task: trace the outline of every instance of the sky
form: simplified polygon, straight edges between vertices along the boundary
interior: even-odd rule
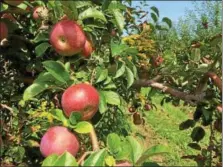
[[[172,21],[176,23],[179,19],[181,17],[185,15],[186,9],[194,9],[193,1],[147,1],[148,6],[143,9],[145,10],[151,7],[152,6],[154,6],[158,8],[160,13],[160,18],[165,17],[169,17]],[[140,4],[140,2],[138,1],[133,1],[133,6],[136,6]]]

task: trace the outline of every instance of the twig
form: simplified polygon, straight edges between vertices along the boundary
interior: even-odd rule
[[[1,104],[1,107],[6,109],[10,111],[11,113],[12,115],[13,113],[13,109],[12,108],[5,104]]]
[[[94,129],[95,128],[93,128],[89,135],[90,135],[91,140],[92,144],[93,151],[98,151],[100,149],[99,146],[99,145],[96,133]]]
[[[88,151],[86,152],[79,158],[78,163],[80,166],[81,164],[88,155],[92,153],[92,151]]]
[[[222,93],[222,80],[213,72],[209,72],[208,71],[207,76],[211,78],[215,86],[217,86]]]

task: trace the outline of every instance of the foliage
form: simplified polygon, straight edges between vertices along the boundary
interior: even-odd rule
[[[193,20],[196,24],[196,29],[191,29],[186,21],[178,26],[174,26],[171,20],[166,17],[159,19],[159,10],[154,6],[150,8],[150,19],[145,22],[140,22],[148,13],[131,5],[131,1],[112,1],[108,0],[100,1],[25,1],[16,7],[1,1],[1,22],[5,22],[10,31],[7,39],[2,40],[0,48],[1,82],[1,131],[0,139],[1,153],[1,165],[27,165],[82,166],[96,165],[101,166],[113,166],[124,160],[136,165],[146,164],[148,158],[153,155],[167,153],[169,149],[161,145],[157,145],[144,149],[141,143],[131,136],[131,125],[129,121],[133,116],[133,123],[145,121],[144,115],[145,108],[155,107],[150,97],[156,96],[156,87],[173,96],[166,96],[161,103],[171,102],[177,106],[183,99],[187,105],[197,106],[194,118],[181,124],[181,129],[193,128],[191,136],[194,143],[189,145],[194,148],[200,148],[199,143],[206,134],[206,126],[210,127],[211,134],[209,146],[201,151],[200,155],[186,156],[197,161],[199,165],[206,165],[219,164],[221,159],[219,145],[214,135],[219,123],[222,119],[216,106],[222,103],[218,83],[222,65],[220,60],[221,50],[221,26],[218,22],[219,18],[218,4],[214,3],[207,7],[210,11],[214,8],[216,12],[205,17],[203,12],[197,20]],[[79,53],[70,57],[63,57],[56,52],[50,43],[49,38],[52,27],[58,22],[66,17],[77,22],[83,30],[88,39],[92,41],[94,50],[89,59],[85,58]],[[89,83],[98,90],[100,97],[99,110],[90,122],[80,120],[80,114],[72,114],[69,118],[64,115],[60,102],[64,90],[70,86],[79,83]],[[39,141],[48,128],[55,125],[59,125],[67,127],[74,133],[78,135],[81,145],[81,150],[75,158],[68,151],[61,155],[51,155],[44,160],[39,150]],[[33,9],[38,6],[44,6],[50,11],[48,15],[38,20],[34,20],[32,16]],[[154,88],[149,90],[145,88],[138,90],[135,84],[142,79],[150,80],[143,86],[150,86]],[[95,130],[97,135],[99,148],[95,149],[91,142],[92,138],[88,134]],[[154,84],[153,78],[160,76],[160,82],[172,87],[163,87],[162,83]],[[81,162],[77,161],[86,153],[89,153]],[[129,113],[129,107],[135,108],[134,113]],[[11,15],[11,19],[4,18],[3,14]],[[124,32],[128,32],[128,36],[123,37]],[[213,151],[217,156],[212,156]],[[135,20],[139,18],[139,23]],[[192,100],[188,98],[193,96]]]

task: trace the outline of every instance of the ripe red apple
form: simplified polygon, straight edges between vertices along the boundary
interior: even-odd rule
[[[62,107],[66,115],[69,117],[72,112],[80,112],[82,116],[82,120],[89,120],[94,116],[98,109],[99,103],[99,94],[96,89],[92,86],[88,84],[80,83],[82,84],[77,84],[70,87],[66,89],[62,96]]]
[[[135,107],[131,106],[133,107],[129,107],[128,111],[131,113],[134,113],[136,111]]]
[[[84,57],[89,58],[91,54],[93,51],[92,45],[90,41],[88,40],[86,40],[84,47],[81,53]]]
[[[0,41],[8,37],[8,30],[7,26],[4,22],[0,22]]]
[[[3,1],[10,5],[15,6],[17,6],[23,2],[23,0],[5,0]]]
[[[44,157],[46,157],[52,154],[62,155],[66,150],[74,156],[76,155],[79,150],[79,142],[76,136],[72,133],[65,127],[59,126],[55,126],[50,128],[49,128],[42,138],[41,140],[40,147],[40,151]]]
[[[33,14],[33,18],[36,20],[48,17],[48,12],[49,12],[47,8],[43,6],[39,6],[35,8],[34,7]]]
[[[71,56],[81,51],[82,51],[86,41],[86,37],[82,29],[75,21],[69,20],[61,20],[54,26],[50,35],[50,42],[55,50],[61,55],[64,56]]]
[[[118,163],[114,166],[119,167],[132,167],[133,165],[126,161]]]

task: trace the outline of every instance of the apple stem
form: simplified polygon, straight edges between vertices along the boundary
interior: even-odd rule
[[[89,135],[90,135],[91,140],[92,144],[93,151],[96,151],[100,149],[99,146],[99,145],[96,133],[94,127],[93,128]]]

